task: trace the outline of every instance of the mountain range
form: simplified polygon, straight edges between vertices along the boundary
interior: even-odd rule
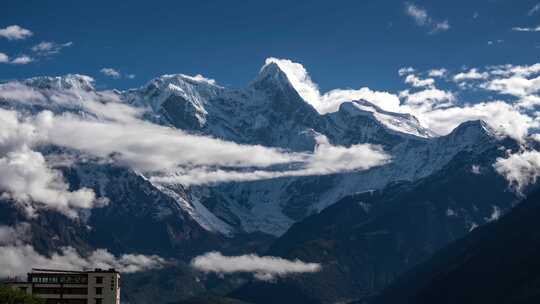
[[[100,117],[88,109],[112,104],[126,106],[140,114],[142,123],[161,126],[175,132],[257,147],[267,147],[297,155],[308,155],[324,144],[341,147],[369,144],[389,156],[390,161],[362,170],[348,170],[315,174],[288,174],[265,178],[224,179],[193,182],[170,182],[184,173],[169,167],[156,178],[121,161],[125,155],[109,154],[106,159],[55,143],[40,144],[36,149],[61,172],[71,190],[85,188],[108,200],[104,206],[82,210],[76,219],[52,209],[38,210],[39,216],[29,217],[14,197],[0,196],[0,224],[10,226],[23,222],[30,223],[32,233],[29,242],[40,254],[49,256],[68,245],[84,255],[97,248],[105,248],[114,254],[135,253],[158,256],[175,261],[170,267],[126,275],[124,298],[128,303],[144,303],[150,299],[162,303],[173,302],[208,293],[254,303],[319,303],[370,301],[403,274],[431,259],[435,253],[454,241],[489,230],[499,218],[520,203],[528,192],[514,190],[492,165],[500,158],[522,149],[524,143],[502,135],[484,121],[466,121],[446,135],[439,135],[425,127],[411,114],[390,112],[367,100],[345,100],[334,112],[320,113],[304,99],[286,71],[275,62],[265,64],[248,87],[238,89],[222,87],[213,80],[179,74],[161,76],[136,89],[98,91],[90,77],[81,75],[36,78],[6,83],[3,87],[19,88],[45,98],[0,94],[0,108],[33,117],[46,110],[60,116],[75,115],[104,122],[117,113],[111,110]],[[257,281],[243,275],[222,276],[198,273],[189,266],[191,259],[208,251],[217,251],[232,255],[251,253],[316,262],[322,265],[322,272],[277,279],[272,282]],[[99,145],[99,138],[86,138],[88,146]],[[93,98],[105,98],[94,104],[86,104]],[[271,168],[274,173],[283,169],[279,164]],[[430,300],[432,294],[419,290]],[[241,155],[247,159],[254,155]]]

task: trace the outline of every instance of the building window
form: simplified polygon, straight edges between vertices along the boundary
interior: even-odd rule
[[[103,282],[103,277],[99,276],[97,276],[96,279],[96,284],[102,284]]]
[[[98,295],[102,294],[102,287],[96,287],[95,290],[95,294]]]
[[[95,298],[95,304],[102,304],[102,299],[100,298]]]

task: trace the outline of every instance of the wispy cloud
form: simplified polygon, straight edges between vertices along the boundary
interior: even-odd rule
[[[533,27],[516,27],[512,28],[513,31],[524,32],[539,32],[540,30],[540,24],[539,26]]]
[[[29,30],[21,27],[17,25],[12,25],[10,26],[5,27],[7,28],[0,29],[0,36],[9,40],[22,40],[27,38],[33,35],[33,33]]]
[[[416,70],[412,67],[403,67],[398,70],[398,72],[399,76],[403,76],[414,73],[415,71]]]
[[[412,85],[414,87],[431,87],[435,84],[435,80],[432,78],[427,78],[423,79],[414,74],[409,74],[405,79],[405,83]]]
[[[261,257],[257,255],[252,254],[237,256],[225,256],[218,252],[209,252],[205,254],[194,258],[191,263],[192,267],[200,271],[208,273],[216,273],[221,275],[225,274],[242,273],[252,273],[256,279],[265,281],[272,280],[278,277],[284,277],[297,274],[318,272],[322,269],[320,264],[316,263],[306,263],[300,260],[289,260],[278,257],[266,256]]]
[[[455,75],[454,74],[453,81],[456,82],[460,82],[468,80],[484,80],[488,78],[489,74],[486,72],[479,72],[477,68],[473,68],[469,70],[468,71],[459,73]]]
[[[55,42],[45,41],[43,41],[38,44],[32,47],[32,51],[38,55],[43,56],[48,56],[56,54],[57,54],[64,48],[73,46],[73,42],[68,42],[60,44]]]
[[[540,10],[540,3],[539,3],[534,6],[528,11],[528,15],[531,16],[539,12]]]
[[[117,79],[121,77],[121,73],[115,69],[111,68],[103,68],[99,71],[103,74],[110,77]]]
[[[448,30],[450,29],[450,23],[446,20],[441,21],[433,19],[424,8],[422,8],[412,3],[406,3],[405,13],[413,19],[418,26],[425,27],[430,29],[430,33],[435,33]]]
[[[489,45],[500,44],[504,42],[504,40],[500,39],[496,40],[490,40],[486,43]]]
[[[26,55],[21,55],[12,60],[11,63],[17,65],[24,65],[32,62],[35,60],[31,57]]]
[[[0,53],[0,63],[18,65],[24,65],[33,62],[34,60],[33,58],[26,55],[21,55],[13,59],[11,59],[8,55],[4,53]]]
[[[107,67],[101,69],[100,72],[105,75],[112,78],[117,79],[122,78],[133,79],[137,76],[134,74],[122,74],[119,70],[114,68]]]
[[[428,76],[433,77],[437,77],[439,78],[447,76],[448,70],[444,68],[439,68],[441,69],[432,69],[428,71]]]

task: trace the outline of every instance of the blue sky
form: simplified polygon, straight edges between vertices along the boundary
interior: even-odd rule
[[[123,88],[139,86],[153,77],[166,73],[202,74],[228,86],[239,87],[246,85],[255,75],[267,57],[287,58],[303,64],[323,91],[338,87],[356,87],[367,86],[374,89],[397,90],[403,88],[403,82],[396,72],[402,66],[413,66],[420,69],[439,68],[459,69],[465,66],[483,66],[493,64],[529,64],[537,62],[540,49],[540,32],[514,31],[513,27],[537,27],[540,23],[540,11],[528,14],[539,1],[518,0],[464,1],[203,1],[87,1],[5,1],[0,12],[0,29],[14,24],[31,31],[33,35],[25,39],[16,40],[0,39],[0,51],[13,59],[23,55],[31,56],[35,61],[27,64],[0,64],[0,79],[24,78],[41,75],[59,75],[69,73],[82,73],[96,78],[98,86]],[[72,43],[54,54],[40,55],[30,49],[41,42]],[[428,14],[423,24],[405,11],[410,4]],[[103,75],[100,70],[107,67],[117,70],[123,75],[118,79]],[[450,28],[433,32],[435,25],[446,21]],[[132,79],[127,78],[131,74],[136,76]]]

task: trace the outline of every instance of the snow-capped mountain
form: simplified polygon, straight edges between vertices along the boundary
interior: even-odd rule
[[[496,137],[484,122],[465,123],[447,136],[435,137],[434,133],[422,126],[416,118],[409,114],[387,112],[365,100],[344,102],[335,113],[321,114],[303,99],[277,64],[271,63],[264,66],[257,77],[246,89],[228,89],[201,77],[190,77],[183,75],[167,75],[154,79],[141,88],[124,92],[125,100],[133,105],[151,107],[162,123],[195,133],[207,135],[231,141],[275,147],[296,151],[313,151],[317,135],[325,135],[333,144],[347,146],[360,143],[380,144],[393,157],[390,164],[363,172],[357,172],[325,176],[285,178],[241,183],[191,187],[190,192],[197,203],[205,207],[220,220],[213,226],[207,222],[205,226],[217,231],[228,232],[222,222],[238,231],[260,231],[276,235],[283,233],[293,223],[312,213],[320,211],[346,195],[373,189],[379,189],[392,182],[403,180],[412,181],[424,177],[441,168],[460,151],[471,150],[479,153],[496,142]]]
[[[316,136],[325,135],[332,145],[348,146],[365,143],[380,145],[392,159],[390,163],[370,170],[321,176],[289,177],[248,182],[227,183],[207,186],[192,186],[153,184],[156,190],[169,197],[204,229],[228,235],[241,232],[262,232],[274,235],[281,235],[295,222],[322,210],[345,196],[360,192],[382,188],[390,183],[398,181],[413,181],[429,175],[443,167],[457,154],[463,151],[472,151],[478,153],[497,144],[498,139],[488,126],[481,121],[464,123],[447,136],[438,137],[421,125],[415,117],[409,114],[388,112],[365,100],[354,100],[343,102],[336,112],[321,114],[302,98],[287,74],[278,64],[270,62],[266,64],[247,88],[233,89],[220,86],[215,81],[199,76],[194,77],[181,74],[160,76],[141,87],[124,91],[96,91],[89,76],[71,75],[60,77],[40,77],[8,84],[12,86],[24,85],[32,89],[25,103],[15,103],[5,97],[2,106],[36,112],[46,109],[56,113],[77,112],[92,117],[88,99],[103,103],[111,99],[141,109],[144,119],[195,134],[204,135],[238,143],[280,148],[288,151],[309,152],[314,150],[317,144]],[[103,113],[105,119],[111,113]]]

